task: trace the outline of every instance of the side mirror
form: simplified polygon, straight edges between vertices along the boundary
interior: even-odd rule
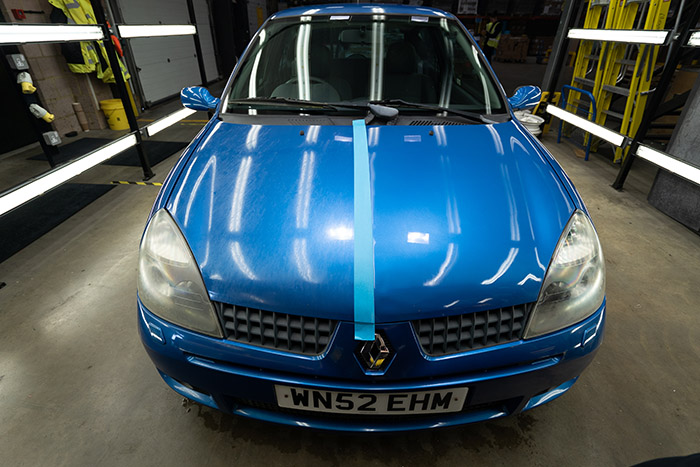
[[[530,85],[528,86],[523,86],[518,88],[513,95],[508,100],[513,110],[528,110],[534,108],[540,101],[542,92],[539,87]]]
[[[207,89],[199,86],[188,87],[183,88],[180,94],[181,101],[184,107],[195,110],[202,111],[207,111],[216,109],[221,99],[213,97]]]

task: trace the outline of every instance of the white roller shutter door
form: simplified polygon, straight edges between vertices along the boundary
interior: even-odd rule
[[[192,36],[174,36],[130,39],[131,48],[146,102],[153,102],[177,94],[183,87],[200,84],[201,80]],[[119,0],[118,4],[125,24],[186,24],[190,23],[186,0]],[[208,10],[207,0],[194,0],[195,11],[205,67],[208,81],[215,79],[218,75]]]
[[[212,81],[219,77],[219,75],[214,45],[213,32],[210,19],[210,12],[207,0],[194,0],[195,13],[201,48],[204,61],[207,80]]]
[[[266,1],[264,0],[248,0],[247,4],[247,8],[249,27],[249,32],[251,37],[255,34],[268,15]]]

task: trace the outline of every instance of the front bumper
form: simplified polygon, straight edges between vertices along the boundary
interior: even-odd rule
[[[443,357],[429,357],[422,353],[409,322],[378,325],[394,346],[395,356],[383,375],[369,375],[357,361],[352,323],[341,322],[325,354],[313,357],[282,352],[200,335],[163,321],[148,311],[139,301],[139,329],[145,348],[166,383],[179,394],[203,404],[227,412],[284,424],[345,431],[397,431],[456,425],[501,417],[527,410],[554,399],[568,390],[592,359],[602,340],[605,317],[605,302],[595,314],[574,326],[545,336]],[[442,414],[379,416],[324,414],[278,408],[274,388],[275,384],[339,391],[374,392],[404,392],[453,387],[469,387],[467,401],[461,412]]]

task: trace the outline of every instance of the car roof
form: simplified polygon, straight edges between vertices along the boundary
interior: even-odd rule
[[[438,9],[428,7],[391,4],[341,4],[313,5],[302,7],[297,7],[281,11],[271,16],[270,19],[275,19],[308,16],[367,14],[411,15],[427,16],[445,18],[453,18],[453,15]]]

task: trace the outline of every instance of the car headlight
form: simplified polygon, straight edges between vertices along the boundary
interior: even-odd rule
[[[535,306],[525,337],[530,338],[555,331],[572,325],[592,315],[601,305],[605,296],[605,268],[603,255],[598,237],[587,215],[577,210],[571,218],[558,244],[541,288],[539,298]]]
[[[197,264],[181,232],[167,210],[161,208],[151,219],[147,227],[140,246],[138,277],[138,292],[140,300],[148,310],[163,319],[191,330],[216,337],[222,337],[220,326],[213,307],[210,301]]]

